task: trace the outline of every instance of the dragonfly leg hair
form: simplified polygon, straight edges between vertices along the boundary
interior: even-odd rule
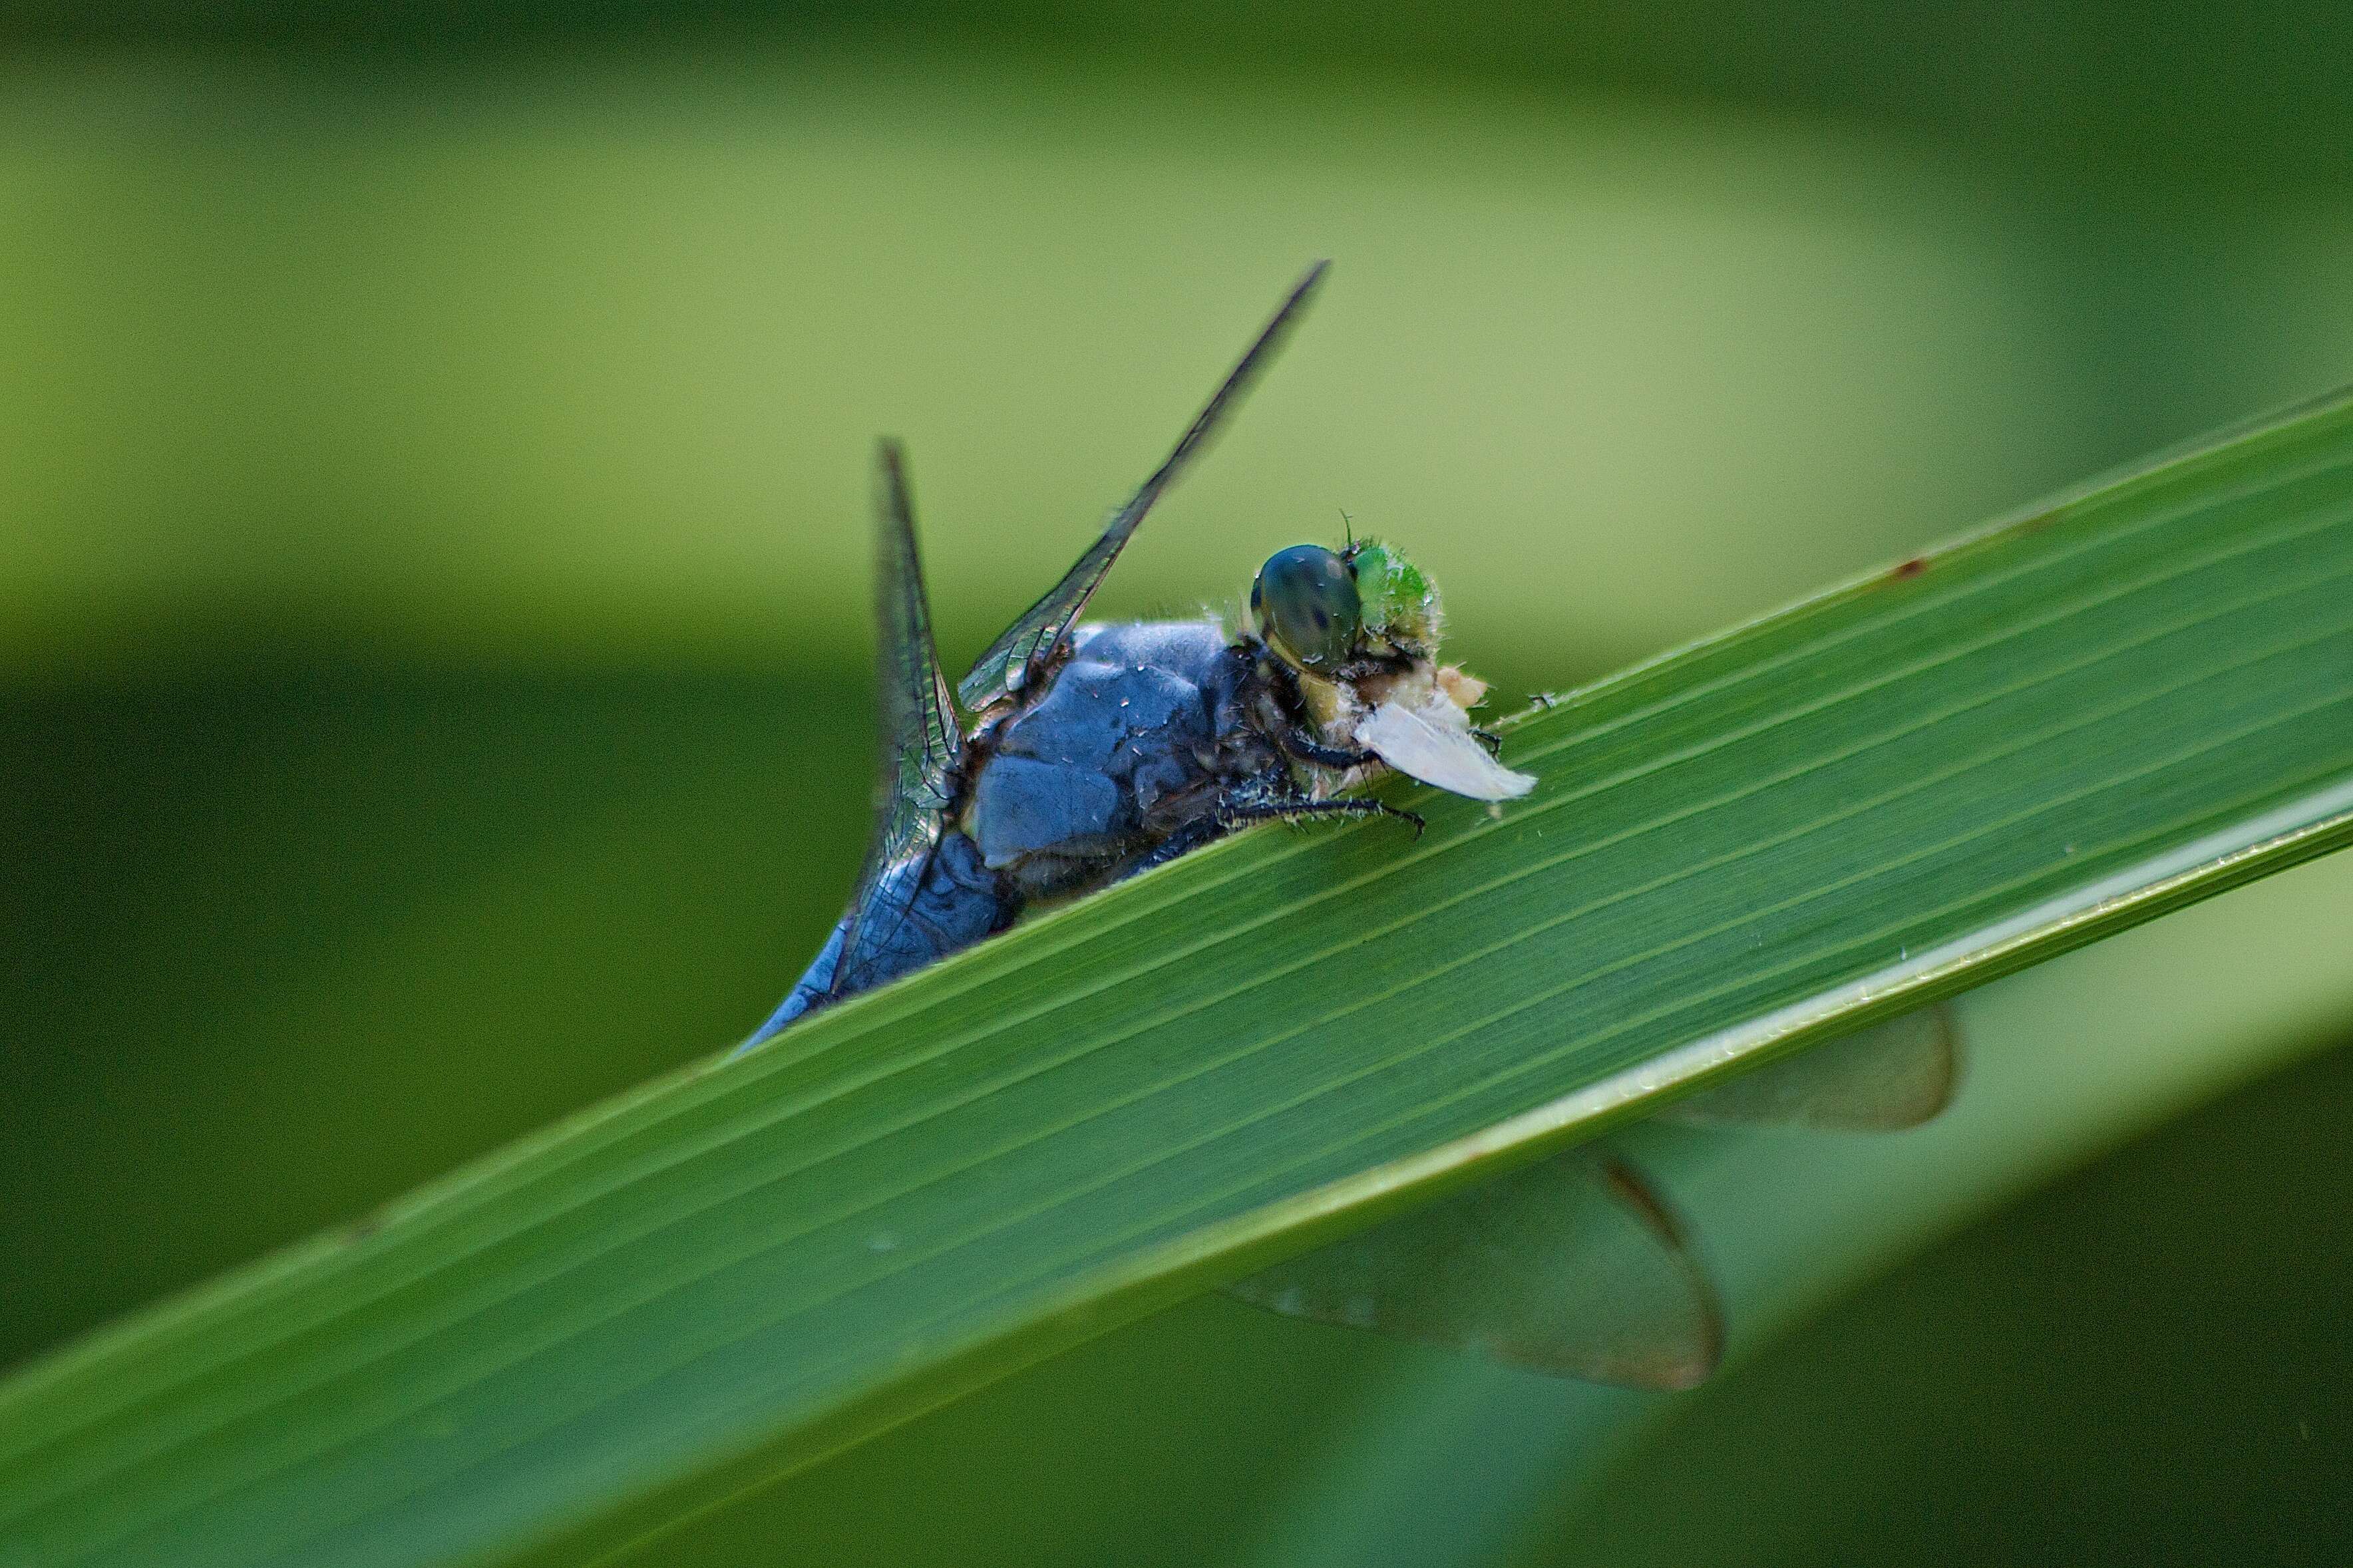
[[[1386,816],[1411,823],[1418,839],[1426,828],[1426,820],[1419,814],[1366,797],[1345,797],[1326,800],[1303,799],[1229,804],[1220,810],[1220,819],[1230,826],[1270,818],[1294,821],[1324,816]]]
[[[1121,880],[1174,860],[1215,840],[1226,831],[1226,823],[1216,817],[1204,817],[1186,825],[1153,848],[1120,869],[1115,879]]]
[[[1368,750],[1327,746],[1314,741],[1302,726],[1285,721],[1274,727],[1274,737],[1283,751],[1295,759],[1326,768],[1344,770],[1365,765],[1377,760],[1375,754]]]

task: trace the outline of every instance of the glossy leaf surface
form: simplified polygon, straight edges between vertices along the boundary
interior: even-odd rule
[[[0,1389],[0,1542],[34,1562],[385,1563],[587,1555],[1092,1333],[1578,1140],[1742,1064],[2021,965],[2347,841],[2353,799],[2353,409],[2333,401],[1607,681],[1509,731],[1504,760],[1539,776],[1533,796],[1499,813],[1404,790],[1431,827],[1418,844],[1388,828],[1250,833],[817,1019],[769,1051],[655,1084],[460,1173],[347,1232],[321,1238],[34,1366]]]

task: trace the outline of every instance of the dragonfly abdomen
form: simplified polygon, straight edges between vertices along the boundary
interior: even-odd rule
[[[887,871],[871,897],[846,913],[818,956],[771,1016],[738,1049],[757,1046],[807,1013],[920,968],[1008,927],[1019,914],[1022,901],[1012,883],[987,867],[972,839],[960,831],[947,830],[932,854]],[[900,897],[905,879],[916,879],[911,897]]]

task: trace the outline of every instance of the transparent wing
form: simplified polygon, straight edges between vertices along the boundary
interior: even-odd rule
[[[941,840],[944,814],[952,804],[963,741],[934,645],[914,533],[902,449],[888,439],[879,445],[877,483],[877,613],[880,752],[875,787],[875,827],[851,902],[830,990],[839,995],[864,988],[875,956],[890,950]]]
[[[1109,522],[1098,541],[1085,552],[1060,583],[1019,617],[996,640],[957,685],[965,708],[976,713],[1006,695],[1022,689],[1050,658],[1124,545],[1159,498],[1206,445],[1272,357],[1323,278],[1328,263],[1319,260],[1307,271],[1163,463]]]
[[[1962,1046],[1951,1007],[1939,1003],[1812,1047],[1674,1104],[1661,1117],[1700,1126],[1770,1125],[1853,1131],[1894,1131],[1920,1125],[1949,1104],[1958,1079]]]
[[[1246,1279],[1228,1290],[1245,1301],[1287,1315],[1479,1352],[1539,1372],[1642,1388],[1683,1389],[1703,1381],[1721,1359],[1724,1330],[1715,1294],[1672,1212],[1642,1178],[1622,1161],[1577,1148]]]

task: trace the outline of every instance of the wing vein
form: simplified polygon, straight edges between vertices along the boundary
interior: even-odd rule
[[[966,710],[977,713],[1027,685],[1051,658],[1122,549],[1162,495],[1208,444],[1245,395],[1284,341],[1324,277],[1329,263],[1319,260],[1303,275],[1166,458],[1125,505],[1113,514],[1098,541],[1084,552],[1059,583],[1007,628],[965,676],[956,689]]]
[[[879,444],[876,498],[876,602],[879,688],[878,762],[875,779],[875,826],[851,900],[839,956],[829,986],[835,995],[863,988],[860,979],[902,929],[939,845],[963,754],[959,724],[936,652],[916,541],[902,448],[887,438]]]

